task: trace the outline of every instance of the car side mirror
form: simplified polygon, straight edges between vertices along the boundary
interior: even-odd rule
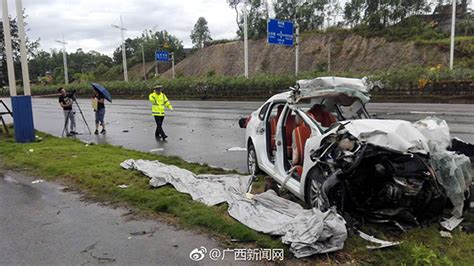
[[[245,118],[240,118],[239,121],[239,127],[242,128],[246,128],[248,122],[248,118],[244,117]]]

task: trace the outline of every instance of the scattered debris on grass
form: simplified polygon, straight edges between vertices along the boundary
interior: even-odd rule
[[[450,232],[444,231],[440,231],[440,233],[441,237],[446,238],[452,238],[452,236]]]
[[[368,250],[369,249],[380,249],[399,245],[403,242],[393,242],[379,239],[365,233],[359,230],[358,233],[359,236],[365,240],[372,242],[379,245],[373,246],[366,246]]]
[[[454,216],[452,216],[452,217],[448,219],[444,218],[443,219],[442,223],[441,221],[440,223],[442,227],[449,231],[451,231],[456,228],[456,227],[460,225],[460,224],[463,220],[463,218],[458,218]]]

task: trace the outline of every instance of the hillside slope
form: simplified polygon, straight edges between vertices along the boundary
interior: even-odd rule
[[[448,51],[433,46],[417,45],[413,42],[389,42],[382,38],[366,38],[356,35],[315,35],[303,37],[300,47],[300,72],[311,71],[326,65],[328,61],[328,50],[331,46],[331,71],[349,71],[353,72],[378,70],[394,68],[410,64],[432,65],[439,64],[446,64],[448,60]],[[189,76],[205,75],[210,72],[221,75],[240,75],[244,72],[243,51],[242,41],[213,45],[197,51],[176,65],[176,75]],[[295,63],[295,57],[294,48],[290,48],[267,44],[265,39],[249,41],[249,71],[251,76],[258,73],[275,74],[289,74],[294,73]],[[170,70],[164,74],[165,78],[171,76]]]

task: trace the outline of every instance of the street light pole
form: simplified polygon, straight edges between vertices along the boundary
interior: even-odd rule
[[[120,18],[120,26],[114,25],[112,23],[112,27],[119,29],[121,31],[122,49],[123,68],[124,70],[124,79],[127,83],[128,81],[128,75],[127,68],[126,55],[125,46],[124,31],[128,30],[127,29],[123,27],[123,23],[121,15]]]
[[[67,42],[64,41],[64,36],[62,41],[58,40],[56,40],[57,43],[61,43],[62,45],[63,58],[64,74],[65,84],[69,84],[68,75],[67,59],[66,48]]]
[[[327,61],[328,67],[327,65],[328,74],[331,70],[331,39],[329,39],[328,44],[328,48]]]
[[[3,25],[3,29],[5,41],[5,48],[7,68],[9,84],[10,96],[16,96],[17,94],[16,88],[14,68],[13,59],[13,55],[11,37],[10,26],[10,22],[8,12],[8,0],[2,0],[2,9]]]
[[[174,52],[171,52],[170,55],[171,55],[172,67],[172,76],[174,80],[175,78],[175,65],[174,67],[175,61]]]
[[[5,49],[9,82],[10,96],[12,109],[13,120],[15,131],[15,141],[20,143],[33,142],[35,139],[35,135],[33,119],[31,95],[30,83],[28,71],[28,65],[26,49],[26,40],[24,28],[23,11],[21,0],[16,0],[17,16],[20,41],[20,58],[23,77],[24,95],[17,96],[14,70],[12,44],[10,28],[10,19],[8,13],[8,0],[2,0],[2,8],[3,26],[5,41]]]
[[[20,41],[20,55],[21,61],[22,77],[23,83],[24,95],[31,95],[30,80],[28,66],[26,46],[26,41],[24,25],[22,1],[20,0],[16,0],[16,8],[17,14],[18,26]]]
[[[144,79],[146,82],[147,78],[146,75],[145,60],[144,51],[143,42],[141,45],[142,50],[142,54],[143,70]]]
[[[449,63],[451,71],[453,69],[454,59],[454,47],[455,29],[456,10],[456,0],[452,0],[452,13],[451,30],[450,55],[450,59]]]
[[[299,25],[297,21],[295,21],[296,26],[295,51],[295,76],[298,76],[299,66],[299,49],[300,41],[299,30]]]
[[[247,15],[247,0],[244,0],[244,8],[243,12],[244,16],[244,68],[245,78],[247,78],[249,77],[248,68],[248,34]]]

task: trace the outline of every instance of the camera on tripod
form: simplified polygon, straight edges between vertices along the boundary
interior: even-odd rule
[[[75,101],[76,101],[76,94],[77,90],[75,89],[73,90],[69,93],[69,94],[71,98]]]

